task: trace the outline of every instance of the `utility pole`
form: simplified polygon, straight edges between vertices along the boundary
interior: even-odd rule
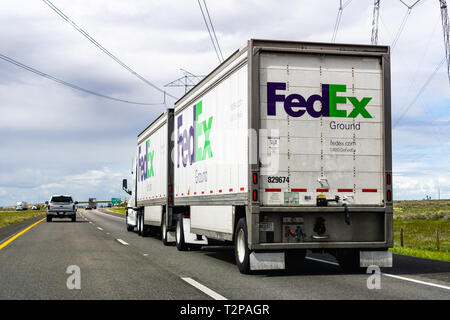
[[[450,42],[449,38],[450,30],[449,31],[448,13],[446,0],[439,0],[440,6],[441,15],[443,31],[445,50],[446,57],[447,63],[447,69],[449,84],[450,82]]]
[[[374,0],[373,16],[372,27],[371,44],[373,45],[377,45],[378,41],[378,27],[379,15],[380,1],[382,0]]]

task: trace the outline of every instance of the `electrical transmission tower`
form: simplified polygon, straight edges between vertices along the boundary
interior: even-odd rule
[[[374,0],[373,19],[372,23],[372,27],[371,44],[373,45],[377,45],[378,41],[378,27],[379,15],[380,1],[382,0]]]
[[[165,85],[164,87],[185,87],[185,93],[190,90],[190,88],[194,87],[204,76],[200,75],[195,75],[188,71],[183,69],[180,69],[184,74],[185,75]]]
[[[449,82],[450,84],[450,48],[449,33],[450,33],[448,20],[449,20],[446,0],[439,0],[440,4],[441,16],[442,20],[443,32],[445,49],[447,64],[447,70]]]

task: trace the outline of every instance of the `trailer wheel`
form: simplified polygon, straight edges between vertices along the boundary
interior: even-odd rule
[[[167,240],[167,227],[166,222],[165,215],[164,213],[162,217],[161,228],[161,238],[164,245],[167,246],[169,245],[169,242]]]
[[[137,232],[140,237],[142,232],[141,230],[142,228],[141,214],[138,213],[137,216],[136,221],[137,219]]]
[[[235,257],[236,263],[238,268],[241,273],[246,274],[250,273],[250,269],[249,254],[250,256],[248,245],[248,234],[246,222],[245,218],[240,218],[237,224],[234,240],[235,246]]]
[[[179,251],[186,251],[190,248],[189,247],[185,242],[184,234],[183,221],[183,215],[179,215],[177,219],[176,230],[176,246]]]
[[[134,230],[134,226],[133,226],[129,224],[128,223],[128,212],[126,215],[126,223],[127,231],[130,232]]]

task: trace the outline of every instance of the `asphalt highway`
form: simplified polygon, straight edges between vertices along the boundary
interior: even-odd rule
[[[164,246],[157,237],[140,237],[134,232],[126,232],[124,216],[118,214],[112,215],[95,210],[87,211],[79,210],[76,224],[67,219],[55,219],[50,224],[44,220],[17,237],[18,227],[0,231],[0,299],[176,299],[180,300],[201,299],[263,300],[294,299],[365,299],[369,300],[386,299],[450,299],[450,263],[431,260],[394,255],[394,268],[382,268],[379,289],[369,289],[367,285],[369,274],[344,274],[332,257],[327,255],[309,255],[303,265],[296,270],[267,272],[250,275],[241,275],[234,262],[234,255],[232,247],[205,247],[198,251],[178,252],[175,246]],[[69,289],[67,282],[74,274],[71,265],[79,269],[80,289]],[[41,219],[35,219],[20,225],[23,230]],[[2,247],[6,240],[10,242]]]

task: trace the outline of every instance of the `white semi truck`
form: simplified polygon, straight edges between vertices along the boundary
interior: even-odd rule
[[[20,201],[16,203],[16,211],[19,211],[28,210],[28,203],[24,201]]]
[[[389,47],[375,46],[256,40],[249,40],[247,44],[233,54],[175,103],[174,109],[169,109],[139,135],[131,190],[124,179],[123,188],[132,195],[126,222],[130,231],[136,226],[141,236],[160,228],[164,244],[174,240],[179,250],[206,245],[215,240],[234,244],[236,263],[242,273],[265,269],[281,269],[304,258],[307,251],[332,253],[344,270],[354,270],[371,265],[392,266],[392,255],[388,249],[393,246],[391,151],[390,58]]]

